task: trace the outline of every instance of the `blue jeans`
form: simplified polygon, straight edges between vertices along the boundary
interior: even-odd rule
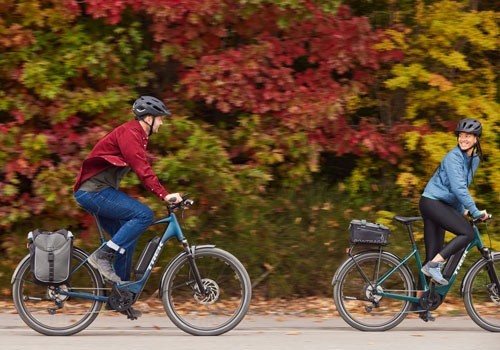
[[[74,196],[77,202],[88,212],[97,214],[102,227],[111,237],[111,241],[121,249],[117,250],[124,253],[115,255],[115,259],[114,266],[116,274],[124,281],[130,280],[133,257],[137,242],[140,235],[151,225],[154,220],[154,213],[150,208],[122,192],[112,188],[108,188],[98,192],[77,191]]]

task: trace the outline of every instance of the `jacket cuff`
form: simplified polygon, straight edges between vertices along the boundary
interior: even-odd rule
[[[157,197],[161,200],[165,200],[165,198],[169,193],[170,192],[167,191],[163,192],[157,193]]]
[[[475,219],[481,216],[481,211],[476,209],[477,210],[471,213],[473,218]]]

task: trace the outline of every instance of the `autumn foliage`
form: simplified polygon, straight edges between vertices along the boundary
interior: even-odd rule
[[[499,125],[497,85],[498,13],[456,1],[438,1],[428,6],[421,0],[410,1],[406,8],[395,8],[389,0],[377,4],[397,20],[373,27],[369,12],[363,16],[363,1],[279,0],[10,0],[0,1],[0,120],[0,244],[8,256],[16,256],[25,231],[35,225],[50,228],[73,225],[85,237],[93,223],[72,199],[72,185],[82,160],[99,138],[116,125],[131,119],[130,103],[142,93],[161,97],[176,115],[151,142],[150,151],[155,170],[168,189],[191,192],[200,202],[199,210],[187,225],[202,236],[228,227],[244,236],[253,230],[245,224],[260,220],[254,205],[264,209],[279,191],[299,192],[320,178],[338,188],[352,206],[384,208],[380,200],[389,190],[393,199],[402,194],[414,202],[434,166],[455,141],[448,135],[457,119],[475,115],[485,123],[485,139],[483,147],[490,157],[476,183],[488,193],[480,207],[498,204],[499,178],[498,132]],[[132,175],[124,181],[124,188],[159,211],[161,207]],[[236,202],[242,210],[226,211]],[[283,197],[282,207],[293,206]],[[18,236],[7,236],[5,232],[19,232]],[[332,208],[332,212],[342,212],[345,208]],[[332,160],[336,173],[329,173]]]

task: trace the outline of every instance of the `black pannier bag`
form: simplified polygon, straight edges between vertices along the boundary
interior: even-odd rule
[[[351,243],[355,244],[374,245],[388,245],[388,236],[390,232],[389,228],[383,225],[375,223],[368,222],[365,220],[352,220],[349,227],[350,233],[350,239]]]
[[[71,267],[71,259],[73,247],[73,234],[65,229],[61,229],[54,232],[36,229],[28,234],[30,257],[30,263],[33,281],[38,284],[47,285],[59,285],[67,283],[70,277]]]

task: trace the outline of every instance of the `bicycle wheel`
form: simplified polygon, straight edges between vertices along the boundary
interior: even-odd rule
[[[27,325],[39,333],[47,335],[70,335],[80,332],[91,324],[97,316],[102,306],[102,302],[70,297],[60,294],[61,290],[90,293],[99,296],[104,295],[102,278],[88,263],[83,263],[86,257],[85,252],[75,249],[73,253],[71,281],[67,284],[59,286],[46,286],[33,283],[31,273],[29,256],[21,262],[13,279],[12,297],[18,314]]]
[[[481,327],[486,330],[494,332],[500,332],[500,290],[493,284],[489,275],[486,260],[482,260],[479,264],[475,265],[471,271],[469,277],[464,284],[464,301],[465,307],[469,315],[474,322]],[[495,270],[498,278],[500,278],[500,253],[497,253],[493,258]]]
[[[208,295],[201,295],[186,255],[182,255],[171,263],[165,271],[161,289],[164,308],[168,316],[177,327],[192,335],[220,335],[232,329],[239,324],[244,317],[250,305],[252,291],[250,279],[244,267],[234,256],[227,252],[213,247],[196,249],[195,261]]]
[[[339,269],[334,278],[333,299],[340,315],[350,326],[363,331],[384,331],[392,328],[399,324],[406,316],[406,312],[410,306],[410,302],[381,296],[374,291],[396,294],[402,296],[412,296],[414,283],[410,271],[404,266],[397,269],[390,275],[385,274],[394,269],[400,262],[398,258],[388,252],[368,251],[357,255],[352,259],[348,259]]]

